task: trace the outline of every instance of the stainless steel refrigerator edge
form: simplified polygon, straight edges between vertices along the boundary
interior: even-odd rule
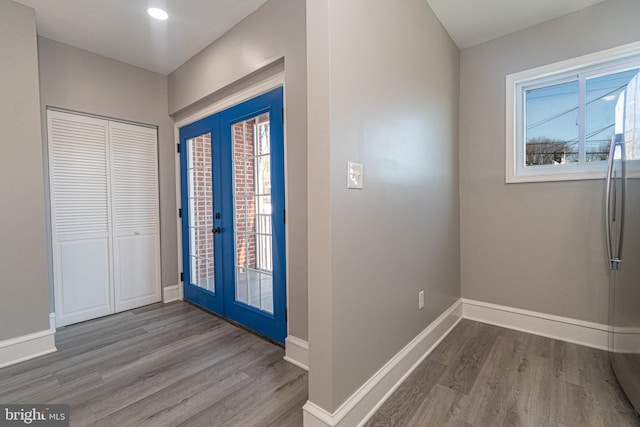
[[[640,91],[639,74],[634,77],[620,96],[616,108],[616,134],[612,140],[610,150],[605,202],[606,234],[610,274],[609,349],[611,362],[618,380],[630,401],[638,412],[640,412]]]

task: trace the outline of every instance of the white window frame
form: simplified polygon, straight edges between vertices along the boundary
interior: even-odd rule
[[[525,110],[523,92],[527,90],[575,80],[579,81],[580,99],[585,100],[585,79],[634,68],[640,68],[640,41],[610,49],[512,74],[506,76],[506,170],[505,183],[556,181],[596,179],[604,179],[608,162],[587,162],[581,159],[577,162],[558,165],[547,165],[525,166],[525,154],[524,133],[522,129]],[[582,135],[579,139],[579,152],[584,155],[583,145],[584,141]],[[581,111],[578,117],[581,123],[584,119],[584,115]]]

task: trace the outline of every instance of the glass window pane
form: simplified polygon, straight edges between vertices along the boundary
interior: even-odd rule
[[[257,197],[257,205],[256,209],[258,214],[265,215],[269,216],[269,220],[272,213],[271,196],[269,195],[263,195],[265,196],[261,196]]]
[[[213,192],[211,138],[210,132],[187,140],[188,188],[188,214],[191,262],[190,267],[191,284],[210,290],[215,292],[214,275],[214,237],[211,231],[213,224]]]
[[[248,304],[253,306],[257,308],[261,308],[261,294],[260,281],[259,273],[252,269],[247,270],[248,290]]]
[[[249,303],[248,292],[248,285],[247,268],[236,268],[236,285],[235,300],[247,304]]]
[[[610,74],[586,80],[586,105],[585,138],[586,158],[587,162],[607,160],[612,137],[616,130],[616,107],[619,101],[624,104],[624,93],[629,83],[638,73],[639,69]],[[623,120],[620,115],[618,121]]]
[[[257,126],[258,140],[256,155],[262,155],[270,153],[270,129],[269,114],[265,113],[256,119]]]
[[[271,274],[272,267],[271,187],[269,114],[266,113],[233,125],[234,219],[235,230],[236,290],[236,300],[273,314],[273,294]]]
[[[619,101],[617,108],[620,112],[617,116],[616,122],[617,128],[624,123],[624,127],[616,131],[624,134],[626,160],[640,160],[640,73],[631,79],[627,86],[624,102]]]
[[[272,274],[260,273],[260,283],[262,291],[262,309],[270,313],[273,313],[273,291]]]
[[[266,195],[271,193],[271,184],[270,155],[264,155],[256,158],[257,184],[257,192],[260,194]]]
[[[525,116],[523,120],[526,151],[526,157],[525,161],[527,166],[538,165],[561,164],[578,161],[579,128],[578,129],[579,98],[578,81],[569,82],[525,91]]]
[[[248,268],[247,239],[247,233],[237,231],[236,234],[236,267]]]

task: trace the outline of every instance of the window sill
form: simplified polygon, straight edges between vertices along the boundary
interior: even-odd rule
[[[507,174],[505,181],[507,184],[520,183],[543,182],[571,181],[584,180],[590,180],[605,179],[606,175],[606,170],[599,170],[597,171],[573,172],[547,173],[522,173],[518,175],[513,175]]]

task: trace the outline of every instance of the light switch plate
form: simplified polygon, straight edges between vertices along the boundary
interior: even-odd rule
[[[359,163],[352,162],[348,162],[347,167],[347,188],[352,189],[363,189],[363,165]]]

